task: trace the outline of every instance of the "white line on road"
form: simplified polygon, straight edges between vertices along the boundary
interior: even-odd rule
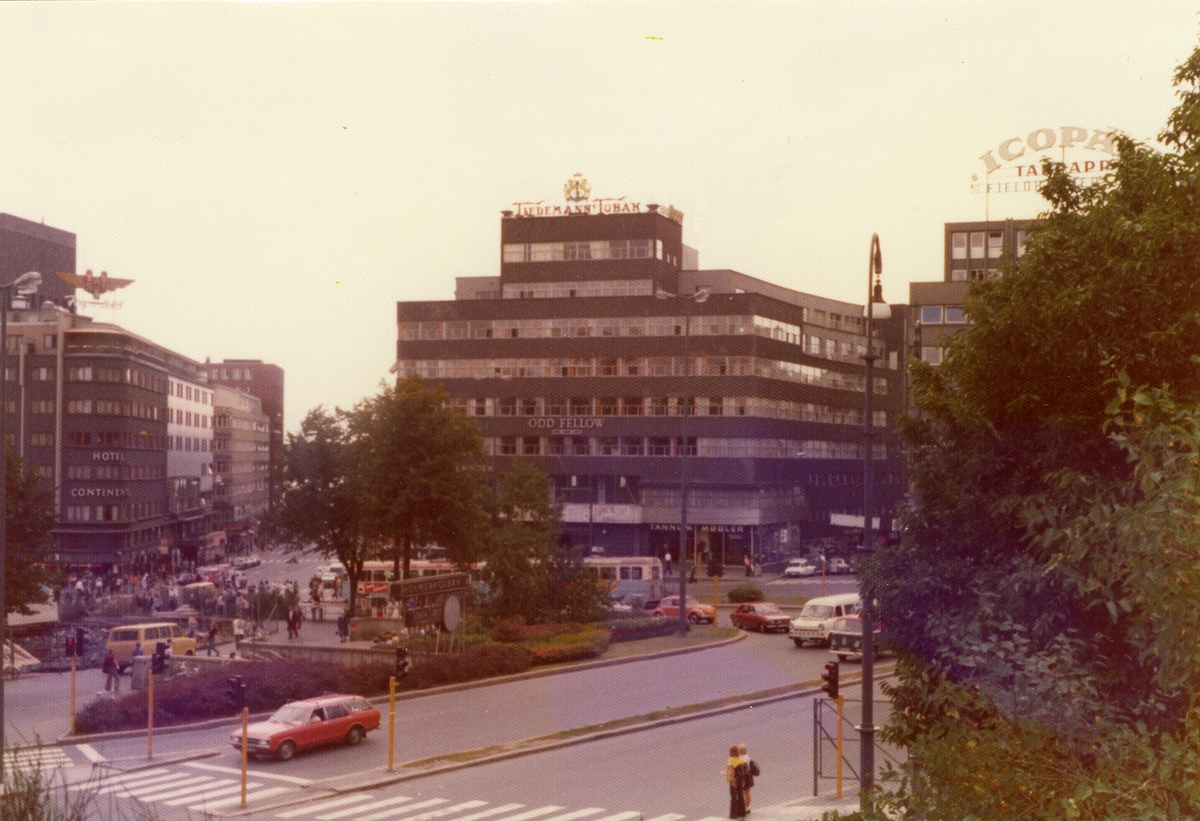
[[[274,817],[284,819],[291,818],[317,811],[359,801],[370,800],[373,796],[367,793],[356,793],[341,797],[329,801],[307,806],[303,808],[278,814]]]
[[[241,803],[241,799],[240,795],[221,800],[201,803],[189,806],[188,809],[200,811],[201,810],[210,810]],[[267,789],[257,793],[252,798],[259,799],[270,797],[280,793],[287,792],[289,788],[283,787],[278,787]],[[251,796],[247,796],[247,804],[249,805]]]
[[[248,770],[249,777],[256,778],[262,778],[279,780],[301,786],[307,786],[313,783],[311,779],[292,776],[271,774]],[[185,762],[184,766],[199,769],[236,775],[240,776],[242,771],[240,767],[231,767],[208,764],[200,762]]]
[[[106,761],[105,757],[97,751],[89,744],[84,743],[75,746],[76,749],[90,761],[94,763],[100,763]]]

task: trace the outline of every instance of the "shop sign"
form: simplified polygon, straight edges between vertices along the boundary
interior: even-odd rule
[[[546,217],[646,213],[656,212],[681,225],[684,215],[673,206],[664,207],[654,204],[642,205],[642,203],[630,201],[625,197],[611,198],[591,198],[591,185],[581,174],[577,173],[564,184],[564,204],[551,204],[544,201],[513,203],[515,211],[510,214],[517,217]]]
[[[558,435],[578,435],[587,430],[602,428],[605,421],[603,417],[538,417],[529,419],[528,426],[532,429],[548,429],[551,434]]]
[[[132,496],[130,488],[120,487],[118,488],[70,488],[69,495],[74,498],[122,498]]]
[[[712,533],[743,534],[747,532],[747,526],[743,525],[723,525],[713,524],[693,525],[689,524],[689,530],[695,531],[701,533]],[[680,528],[678,523],[651,523],[651,530],[658,531],[678,532]]]

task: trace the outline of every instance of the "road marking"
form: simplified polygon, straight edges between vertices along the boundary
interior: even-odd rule
[[[359,801],[370,800],[373,796],[366,793],[355,793],[332,800],[307,806],[300,809],[294,810],[276,815],[275,817],[283,819],[291,818],[334,807]]]
[[[97,790],[97,794],[111,793],[120,790],[127,790],[131,787],[136,788],[143,787],[147,785],[162,782],[176,781],[188,777],[184,774],[167,772],[166,774],[149,777],[145,776],[111,779],[106,779],[106,785]]]
[[[3,762],[6,770],[55,769],[75,766],[73,761],[58,747],[31,747],[10,750],[4,753]]]
[[[76,745],[75,748],[90,761],[94,763],[101,763],[107,760],[104,756],[97,751],[88,743]]]
[[[590,807],[559,815],[546,820],[549,821],[574,821],[574,819],[582,818],[605,811],[601,808]]]
[[[192,786],[198,783],[214,783],[214,779],[206,778],[199,782],[194,781],[185,774],[180,774],[180,776],[172,781],[154,784],[142,784],[136,785],[131,788],[127,785],[118,788],[124,788],[129,796],[147,801],[153,800],[153,797],[165,792],[169,793],[179,788],[186,788],[193,792]],[[169,794],[160,797],[174,797]]]
[[[234,793],[240,793],[241,787],[240,783],[235,783],[205,791],[203,797],[206,801],[210,799],[219,798]],[[196,796],[192,795],[181,798],[177,798],[161,802],[166,806],[180,806],[196,800]],[[262,785],[255,783],[247,783],[247,790],[254,789]]]
[[[596,821],[625,821],[632,818],[641,816],[642,814],[637,811],[626,811],[603,817],[600,819],[596,819]]]
[[[564,807],[551,805],[537,809],[527,811],[501,820],[502,821],[527,821],[534,818],[564,809]]]
[[[401,808],[402,812],[448,803],[448,799],[433,799]],[[361,817],[358,821],[368,821],[368,819],[375,819],[387,817],[392,814],[392,810],[382,812]],[[416,816],[408,816],[409,819],[423,817],[420,815]],[[323,817],[319,817],[318,821],[323,821]]]
[[[248,778],[261,778],[279,780],[301,786],[307,786],[313,783],[311,779],[293,776],[270,774],[254,770],[248,770]],[[201,762],[185,762],[183,765],[191,768],[224,773],[240,776],[242,771],[240,767],[230,767],[208,764]]]
[[[684,818],[684,815],[676,814],[665,814],[649,819],[645,819],[645,821],[677,821]],[[699,821],[711,821],[711,819],[702,819]],[[720,819],[720,821],[729,821],[726,819]]]
[[[240,794],[230,798],[209,802],[202,803],[189,806],[188,809],[200,811],[215,809],[236,804],[240,804],[241,800]],[[273,787],[256,793],[252,796],[247,795],[247,804],[249,805],[251,798],[258,799],[268,798],[277,794],[287,792],[289,788],[283,787]]]
[[[361,811],[377,809],[383,807],[408,802],[413,799],[408,796],[395,796],[395,797],[376,801],[366,804],[357,804],[352,807],[323,815],[317,817],[323,821],[330,821],[350,815],[354,815]]]

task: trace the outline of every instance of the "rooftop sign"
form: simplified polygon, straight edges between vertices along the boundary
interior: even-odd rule
[[[579,172],[564,184],[564,204],[552,204],[542,200],[534,202],[513,202],[515,210],[503,212],[505,216],[526,217],[581,216],[635,213],[660,213],[678,224],[682,224],[684,214],[671,206],[663,207],[656,204],[646,204],[630,201],[625,197],[611,198],[591,198],[591,185]]]
[[[1041,166],[1043,159],[1052,159],[1064,164],[1069,174],[1085,181],[1092,181],[1108,172],[1116,153],[1115,144],[1116,132],[1112,129],[1089,129],[1078,127],[1063,127],[1059,129],[1043,128],[1034,130],[1024,137],[1013,137],[1001,142],[996,149],[990,150],[980,157],[985,166],[984,180],[980,180],[979,175],[972,175],[971,193],[1013,193],[1038,191],[1045,178]],[[1082,158],[1079,152],[1087,152]]]

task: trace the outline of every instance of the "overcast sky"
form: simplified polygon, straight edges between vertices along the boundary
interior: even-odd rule
[[[137,281],[114,295],[122,307],[91,312],[195,359],[257,358],[286,369],[286,426],[291,432],[315,405],[348,407],[377,390],[394,358],[396,301],[453,299],[454,277],[498,275],[500,211],[519,201],[562,202],[563,184],[577,171],[589,180],[593,196],[671,204],[684,213],[684,241],[699,250],[701,268],[727,268],[818,295],[863,302],[871,233],[880,233],[887,301],[907,302],[909,282],[941,279],[943,222],[1036,215],[1042,204],[1034,195],[973,195],[972,180],[986,176],[982,155],[1041,129],[1118,129],[1152,143],[1175,104],[1172,73],[1197,45],[1197,3],[1172,0],[889,2],[691,2],[662,3],[0,3],[0,210],[76,233],[79,267]]]

